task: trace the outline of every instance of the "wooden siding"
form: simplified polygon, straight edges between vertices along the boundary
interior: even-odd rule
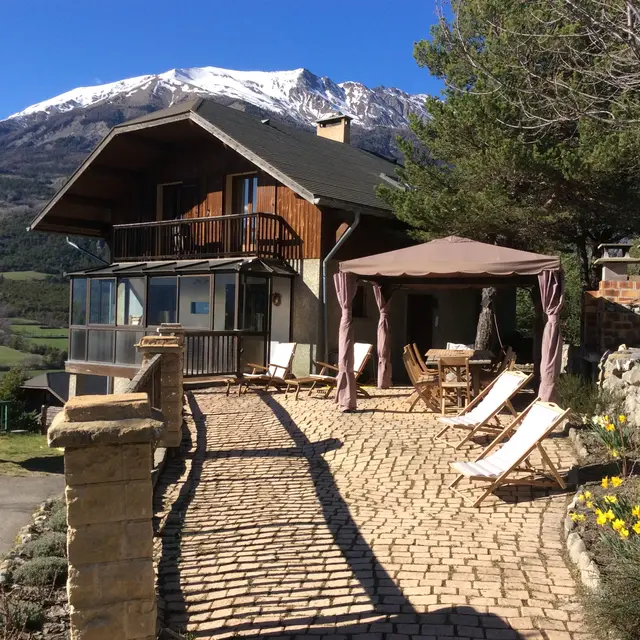
[[[232,195],[225,192],[228,183],[227,176],[255,171],[258,175],[258,188],[256,212],[279,214],[287,225],[285,238],[292,248],[292,253],[301,258],[318,259],[322,257],[321,244],[322,215],[320,209],[313,204],[298,196],[291,190],[235,152],[212,140],[192,140],[187,149],[179,149],[163,155],[143,173],[137,183],[132,182],[126,190],[121,191],[113,209],[112,224],[121,224],[140,222],[151,222],[156,220],[156,207],[157,185],[170,182],[198,183],[199,201],[185,214],[186,218],[223,216],[227,200]]]

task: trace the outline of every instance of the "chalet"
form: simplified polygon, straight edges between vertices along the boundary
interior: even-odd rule
[[[375,193],[378,183],[395,183],[395,163],[349,144],[350,118],[338,114],[318,122],[316,135],[199,98],[115,126],[35,219],[30,230],[103,238],[110,251],[111,263],[71,274],[70,345],[66,371],[77,376],[70,386],[80,394],[84,375],[108,376],[111,389],[118,389],[119,379],[131,379],[140,364],[134,345],[163,322],[178,322],[186,329],[186,375],[213,375],[240,372],[246,362],[265,363],[274,342],[296,341],[295,374],[307,374],[316,358],[331,357],[337,341],[338,312],[332,280],[338,261],[406,245],[405,230]],[[363,290],[358,293],[355,311],[364,338],[373,341],[378,316],[375,300]]]

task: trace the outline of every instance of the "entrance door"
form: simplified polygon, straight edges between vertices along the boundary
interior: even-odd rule
[[[433,319],[434,299],[431,295],[415,294],[410,294],[407,299],[407,343],[411,344],[416,343],[422,356],[432,346],[433,332]]]

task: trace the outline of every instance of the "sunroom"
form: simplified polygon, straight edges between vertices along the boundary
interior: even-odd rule
[[[213,376],[239,373],[247,362],[266,364],[272,343],[289,341],[291,329],[292,279],[296,272],[281,261],[253,258],[137,263],[118,263],[71,274],[70,335],[69,356],[66,366],[68,372],[130,378],[140,366],[140,357],[135,346],[145,334],[153,334],[162,323],[180,323],[185,331],[185,353],[184,372],[186,376]]]

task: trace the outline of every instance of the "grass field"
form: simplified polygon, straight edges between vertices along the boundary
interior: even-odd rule
[[[62,350],[67,350],[68,346],[68,329],[64,328],[54,328],[42,327],[37,324],[28,324],[24,322],[15,322],[15,319],[11,319],[11,331],[15,334],[23,337],[34,344],[43,345],[47,345]]]
[[[24,318],[10,318],[11,324],[12,326],[23,325],[39,325],[38,321],[30,319]]]
[[[15,271],[13,272],[2,272],[1,275],[5,278],[12,280],[43,280],[50,276],[49,274],[33,271]]]
[[[42,357],[37,355],[25,353],[10,348],[5,346],[0,346],[0,366],[5,367],[11,367],[23,363],[26,359],[30,359],[29,362],[34,363],[42,361]]]
[[[46,437],[38,434],[1,434],[0,439],[0,475],[22,476],[45,473],[61,473],[63,468],[63,452],[58,449],[49,449]]]

